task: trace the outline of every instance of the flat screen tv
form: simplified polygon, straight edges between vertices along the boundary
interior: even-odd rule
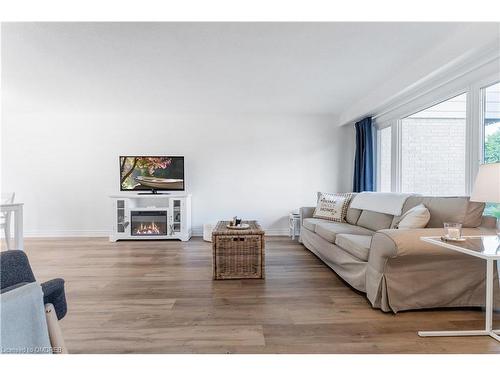
[[[150,191],[154,193],[158,191],[181,191],[185,189],[184,172],[184,157],[180,156],[120,156],[120,191]]]

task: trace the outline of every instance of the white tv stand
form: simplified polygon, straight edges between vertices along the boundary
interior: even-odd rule
[[[110,197],[113,203],[113,231],[109,238],[113,242],[120,240],[140,240],[163,239],[178,239],[182,241],[187,241],[192,237],[191,216],[191,194],[183,192],[167,194],[139,194],[130,192],[112,195]]]

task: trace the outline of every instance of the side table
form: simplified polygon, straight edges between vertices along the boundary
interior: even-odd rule
[[[295,241],[295,236],[299,236],[300,234],[300,214],[291,212],[289,215],[289,235],[293,241],[294,239]]]
[[[9,203],[5,204],[0,204],[0,211],[4,214],[7,221],[3,225],[2,223],[2,228],[7,232],[9,232],[5,234],[7,246],[7,250],[24,250],[23,220],[23,203]],[[14,214],[14,243],[11,247],[10,239],[10,214],[12,211]],[[3,226],[5,224],[5,229]]]
[[[212,233],[213,263],[213,280],[234,279],[263,279],[265,276],[265,241],[264,237],[265,233],[256,221],[243,221],[242,223],[250,225],[248,229],[232,229],[226,228],[230,221],[219,221]]]
[[[500,260],[500,237],[495,235],[488,236],[465,236],[465,241],[461,242],[444,240],[439,237],[421,237],[421,240],[436,245],[455,251],[486,260],[486,292],[485,315],[485,330],[455,331],[419,331],[418,335],[423,337],[434,336],[489,336],[500,342],[500,329],[495,330],[492,326],[493,320],[493,293],[494,281],[494,262]]]

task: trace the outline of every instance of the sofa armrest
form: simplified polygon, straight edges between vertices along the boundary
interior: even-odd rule
[[[56,278],[48,281],[41,284],[42,290],[44,294],[44,303],[53,305],[58,319],[60,320],[66,315],[67,311],[67,304],[65,295],[64,284],[64,280],[60,278]]]
[[[389,229],[377,231],[372,238],[368,262],[372,267],[382,273],[386,262],[390,258],[414,256],[422,254],[440,256],[447,256],[448,250],[440,246],[425,242],[420,239],[422,237],[435,236],[439,236],[443,235],[443,228],[424,228],[420,229]],[[491,231],[480,228],[464,228],[462,232],[464,236],[491,234]]]
[[[299,212],[300,214],[300,222],[301,226],[302,224],[303,219],[308,218],[312,218],[314,213],[315,207],[301,207]]]

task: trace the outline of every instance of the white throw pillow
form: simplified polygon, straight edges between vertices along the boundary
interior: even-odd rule
[[[423,204],[419,204],[406,212],[407,213],[403,214],[399,222],[396,227],[398,229],[410,229],[425,228],[430,219],[430,212]]]
[[[313,214],[313,217],[339,222],[345,222],[345,219],[347,212],[349,204],[352,198],[352,193],[321,193],[318,200],[316,209]]]

